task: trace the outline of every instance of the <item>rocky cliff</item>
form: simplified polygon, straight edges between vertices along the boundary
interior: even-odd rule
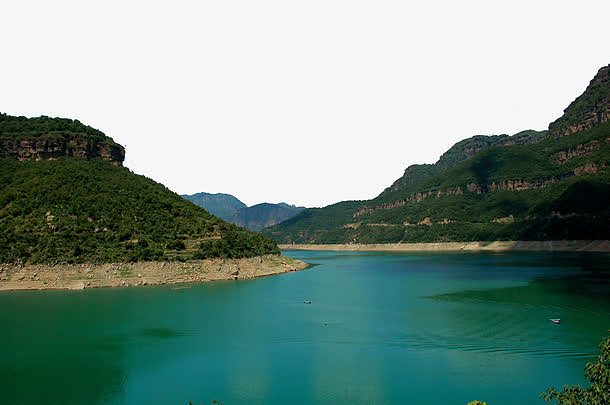
[[[125,151],[123,147],[105,135],[100,131],[82,124],[78,121],[66,119],[43,117],[33,118],[15,117],[0,113],[0,158],[13,158],[21,161],[28,160],[54,160],[59,158],[66,157],[89,160],[97,157],[120,165],[124,161]]]
[[[83,159],[88,159],[99,158],[120,164],[124,161],[125,155],[125,150],[121,145],[104,141],[95,141],[84,138],[72,137],[56,139],[24,139],[22,140],[10,139],[0,137],[0,157],[15,158],[19,160],[52,160],[64,157],[69,157]]]
[[[556,138],[566,136],[586,130],[605,122],[610,121],[610,65],[601,68],[589,84],[584,93],[574,100],[564,111],[564,115],[549,125],[549,133]]]
[[[513,135],[475,136],[459,142],[442,155],[435,164],[409,166],[402,177],[373,200],[341,202],[321,209],[308,209],[290,219],[264,231],[281,243],[377,243],[486,240],[610,239],[610,151],[610,65],[600,69],[583,94],[567,107],[564,115],[549,126],[549,131],[526,131]]]

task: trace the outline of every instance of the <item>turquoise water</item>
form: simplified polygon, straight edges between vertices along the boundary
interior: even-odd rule
[[[489,405],[542,403],[537,395],[550,385],[583,384],[583,366],[598,353],[597,345],[610,328],[610,263],[609,255],[543,254],[408,254],[305,252],[285,252],[315,265],[306,271],[247,281],[218,282],[181,289],[169,286],[146,288],[0,293],[0,404],[189,404],[209,404],[215,399],[226,404],[464,404],[473,399],[485,400]],[[548,318],[562,318],[560,326],[549,323]]]

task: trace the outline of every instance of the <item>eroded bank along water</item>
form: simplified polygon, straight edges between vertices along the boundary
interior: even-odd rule
[[[597,345],[610,328],[610,256],[602,254],[498,253],[452,253],[448,254],[291,251],[284,254],[316,265],[309,270],[265,278],[191,285],[73,291],[29,291],[0,293],[0,403],[125,404],[139,403],[166,404],[209,403],[215,399],[227,404],[263,403],[268,404],[303,403],[323,404],[384,403],[464,403],[477,398],[493,404],[538,403],[538,393],[551,385],[584,383],[583,366],[597,354]],[[548,318],[562,318],[559,326],[549,322]]]

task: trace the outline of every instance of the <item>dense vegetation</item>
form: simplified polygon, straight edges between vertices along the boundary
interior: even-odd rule
[[[134,174],[115,163],[123,161],[124,153],[122,147],[98,130],[71,119],[40,117],[35,118],[15,117],[0,113],[0,262],[31,262],[36,263],[125,261],[221,257],[232,258],[248,257],[279,252],[274,242],[259,234],[254,234],[222,221],[151,180]],[[78,155],[91,160],[75,159],[71,148],[80,148]],[[101,159],[102,155],[113,163]]]
[[[338,203],[321,209],[308,209],[291,219],[265,231],[275,239],[284,243],[371,243],[464,241],[485,240],[610,239],[610,209],[607,203],[610,199],[610,124],[606,123],[576,135],[558,139],[546,138],[542,140],[536,134],[533,143],[514,142],[491,147],[485,146],[469,158],[452,147],[451,164],[442,158],[436,165],[419,165],[408,169],[403,177],[373,200]],[[499,189],[495,186],[509,181],[521,183],[520,190]],[[458,188],[462,191],[451,196],[447,192]],[[476,137],[466,141],[474,140],[481,145],[481,140]],[[473,143],[462,141],[462,147]],[[424,195],[419,198],[414,198],[419,193]],[[476,187],[469,191],[468,185]],[[437,197],[439,191],[446,193]]]
[[[204,259],[220,257],[223,258],[238,258],[255,256],[259,256],[265,254],[279,254],[278,248],[275,242],[259,233],[254,233],[246,231],[242,228],[230,224],[224,231],[221,238],[208,240],[200,243],[198,251],[194,253],[194,258],[199,259]]]
[[[47,138],[52,139],[61,138],[69,136],[83,136],[94,141],[113,141],[99,130],[83,124],[77,120],[61,118],[52,118],[45,116],[32,118],[11,116],[0,112],[0,138],[23,139],[34,139]]]
[[[547,132],[543,131],[526,130],[511,136],[507,135],[494,135],[490,136],[478,135],[468,138],[457,143],[441,156],[435,164],[418,164],[409,166],[405,171],[404,175],[396,181],[382,193],[378,198],[387,200],[401,194],[400,191],[413,191],[425,184],[427,180],[445,170],[455,166],[461,162],[468,159],[478,153],[494,147],[502,146],[521,145],[531,144],[539,142],[545,139]]]
[[[601,354],[595,363],[588,363],[585,368],[585,376],[591,385],[585,388],[577,386],[564,386],[562,390],[558,391],[554,387],[549,389],[543,394],[543,398],[548,402],[556,402],[563,405],[579,405],[583,404],[600,405],[605,405],[610,404],[610,337],[600,343]]]
[[[441,156],[435,165],[441,169],[449,168],[471,157],[475,154],[493,147],[519,145],[525,145],[537,143],[545,139],[547,132],[543,131],[526,130],[511,136],[505,134],[501,135],[494,135],[488,136],[482,135],[478,135],[468,138],[457,143]]]
[[[607,203],[610,196],[610,123],[607,118],[610,107],[610,65],[601,68],[584,92],[565,111],[563,117],[550,124],[549,131],[524,131],[514,135],[476,136],[460,141],[442,155],[435,164],[414,165],[407,168],[403,176],[373,200],[344,202],[315,210],[305,210],[293,218],[265,231],[276,240],[285,243],[353,243],[434,242],[487,240],[610,239],[610,210]]]
[[[18,161],[0,158],[0,262],[22,262],[45,263],[70,262],[103,262],[220,257],[235,258],[279,253],[276,244],[262,235],[249,232],[218,219],[152,180],[132,173],[127,169],[99,159],[89,161],[66,158],[52,161]]]

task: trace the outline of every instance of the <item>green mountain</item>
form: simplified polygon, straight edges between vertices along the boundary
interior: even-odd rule
[[[414,165],[407,168],[404,175],[373,200],[341,202],[321,209],[307,209],[296,216],[264,231],[278,241],[285,243],[374,243],[497,240],[598,239],[610,239],[610,130],[610,65],[600,69],[583,94],[566,109],[563,116],[549,126],[549,131],[525,131],[512,136],[476,136],[457,143],[434,164]]]
[[[182,195],[182,197],[203,208],[213,215],[217,216],[223,220],[231,222],[237,211],[243,208],[247,208],[248,206],[235,197],[229,194],[217,193],[209,193],[201,192],[190,195]]]
[[[182,197],[205,209],[209,212],[227,221],[253,231],[259,231],[266,227],[274,225],[279,223],[294,216],[304,209],[304,207],[298,207],[284,203],[275,204],[269,203],[262,203],[249,207],[235,197],[229,194],[211,194],[202,192],[191,195],[182,195]]]
[[[35,118],[15,117],[0,113],[0,263],[17,262],[44,263],[101,262],[184,259],[218,257],[236,258],[279,253],[275,243],[262,235],[253,233],[221,220],[185,200],[162,185],[122,167],[125,149],[99,131],[73,120],[44,117]]]
[[[275,204],[269,203],[262,203],[256,205],[240,209],[239,209],[230,222],[254,231],[259,231],[269,226],[275,225],[296,215],[304,209],[304,207],[298,207],[284,203]]]
[[[115,142],[100,131],[75,120],[42,116],[37,118],[15,117],[0,113],[0,158],[11,158],[19,160],[40,160],[57,159],[63,157],[79,158],[88,160],[98,158],[120,164],[124,161],[125,152],[123,147]]]

